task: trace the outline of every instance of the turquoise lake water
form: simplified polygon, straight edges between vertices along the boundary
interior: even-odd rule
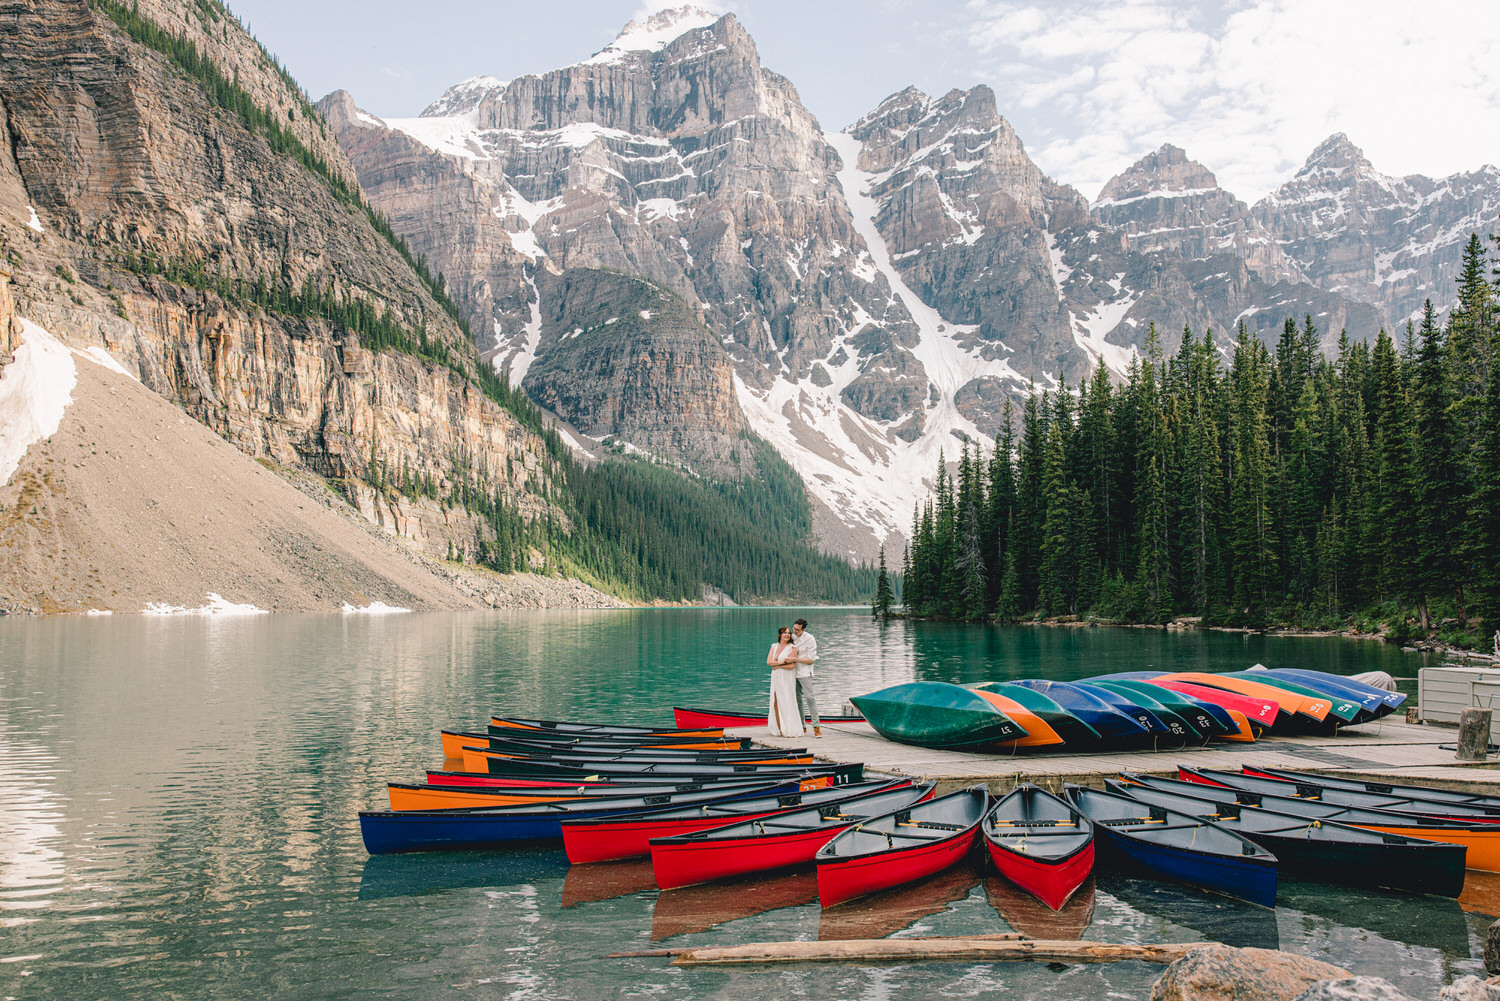
[[[492,612],[379,616],[119,617],[0,620],[0,998],[458,998],[462,999],[787,998],[1145,998],[1160,968],[1138,963],[1074,966],[954,963],[715,970],[671,968],[663,959],[604,959],[610,951],[793,939],[1031,931],[1118,942],[1216,940],[1291,950],[1391,980],[1418,998],[1463,973],[1479,973],[1482,937],[1500,898],[1500,881],[1474,875],[1463,903],[1285,882],[1274,912],[1176,886],[1102,875],[1078,909],[1050,922],[994,877],[974,868],[847,909],[820,912],[808,874],[794,873],[711,891],[657,892],[640,864],[569,867],[560,849],[368,857],[359,839],[358,810],[384,807],[386,781],[415,781],[442,762],[437,729],[481,729],[490,713],[668,725],[672,704],[765,708],[765,655],[778,625],[804,614],[820,642],[819,685],[824,712],[836,712],[850,696],[912,679],[1067,678],[1148,667],[1219,670],[1262,664],[1414,677],[1422,658],[1373,642],[1121,629],[1008,628],[873,622],[863,608]]]

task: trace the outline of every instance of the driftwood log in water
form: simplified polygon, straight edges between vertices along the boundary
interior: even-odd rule
[[[1209,943],[1128,944],[1081,941],[1030,940],[1018,935],[968,937],[777,942],[677,950],[652,950],[642,953],[617,953],[612,956],[674,955],[673,964],[681,966],[816,962],[861,962],[929,960],[944,961],[986,961],[1109,962],[1131,960],[1168,964]]]

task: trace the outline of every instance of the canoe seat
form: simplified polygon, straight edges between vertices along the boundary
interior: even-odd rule
[[[997,827],[1022,828],[1066,827],[1076,829],[1078,825],[1071,820],[1051,819],[1043,819],[1041,820],[1011,821],[996,821],[993,826]]]
[[[1150,823],[1159,824],[1165,824],[1166,820],[1157,818],[1145,817],[1136,817],[1132,818],[1116,818],[1097,820],[1095,822],[1102,825],[1111,827],[1116,826],[1137,825]]]
[[[960,831],[965,830],[967,825],[952,824],[929,821],[924,821],[912,822],[908,821],[906,822],[901,822],[899,826],[955,831]]]

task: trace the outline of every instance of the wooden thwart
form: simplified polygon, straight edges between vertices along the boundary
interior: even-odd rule
[[[1190,952],[1213,943],[1132,944],[1059,940],[1035,940],[1012,934],[941,938],[878,939],[806,942],[800,941],[757,943],[738,946],[676,950],[652,950],[648,953],[616,953],[612,957],[676,954],[672,964],[682,966],[811,962],[942,961],[1021,961],[1025,960],[1096,963],[1133,960],[1168,964]]]

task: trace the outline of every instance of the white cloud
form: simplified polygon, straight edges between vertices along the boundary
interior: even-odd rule
[[[978,76],[995,86],[1001,112],[1011,118],[1035,159],[1049,174],[1094,198],[1107,179],[1166,141],[1178,145],[1217,174],[1223,187],[1252,202],[1291,176],[1321,139],[1345,131],[1383,173],[1445,175],[1497,160],[1493,137],[1500,133],[1500,17],[1488,16],[1467,0],[1431,0],[1420,5],[1346,0],[1224,0],[1216,5],[1190,7],[1166,0],[1093,3],[1068,0],[1045,6],[1020,0],[972,0],[965,9],[973,24],[965,34],[979,61]]]

